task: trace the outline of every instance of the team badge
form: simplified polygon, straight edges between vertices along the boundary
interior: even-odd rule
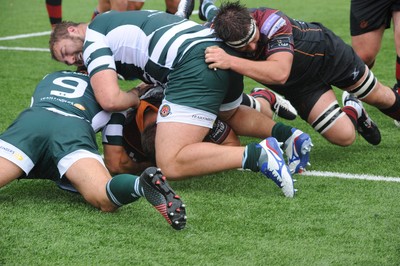
[[[364,28],[368,27],[369,24],[368,21],[364,20],[363,19],[360,23],[360,28],[362,29],[366,29]]]
[[[161,116],[164,117],[168,116],[171,112],[171,109],[169,105],[166,104],[164,105],[160,108],[160,112],[159,110]]]

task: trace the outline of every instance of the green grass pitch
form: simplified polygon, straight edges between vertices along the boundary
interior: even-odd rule
[[[298,192],[294,199],[286,199],[272,181],[265,178],[260,174],[235,170],[171,183],[187,205],[188,223],[186,229],[178,232],[173,230],[155,210],[143,199],[111,214],[101,213],[84,202],[80,196],[59,190],[53,183],[45,180],[22,180],[14,182],[0,189],[0,265],[400,265],[400,185],[398,181],[400,176],[400,129],[394,126],[393,121],[370,106],[365,107],[381,129],[382,143],[374,148],[360,137],[352,146],[345,148],[333,146],[313,131],[309,125],[299,119],[287,122],[309,133],[313,137],[314,147],[311,154],[310,174],[296,175]],[[29,106],[31,94],[39,80],[46,74],[55,70],[72,69],[51,59],[48,52],[40,50],[48,48],[48,34],[23,38],[5,38],[25,34],[42,33],[50,30],[44,1],[9,0],[0,2],[0,132],[4,131],[21,110]],[[311,0],[263,1],[245,0],[247,7],[268,6],[280,9],[293,18],[322,22],[350,44],[349,11],[350,1],[340,0],[323,1]],[[395,53],[392,28],[385,32],[384,42],[373,71],[379,80],[391,87],[395,81],[394,73]],[[63,19],[75,21],[89,21],[97,1],[63,0]],[[146,0],[145,8],[165,10],[165,1]],[[246,91],[260,85],[246,78]],[[39,51],[16,50],[11,47],[40,48]],[[133,83],[121,82],[124,88],[133,87]],[[354,179],[354,177],[371,177],[379,180]],[[243,144],[256,140],[242,137]],[[382,176],[391,177],[390,181],[379,181]],[[191,19],[200,21],[195,13]],[[196,0],[195,12],[199,4]]]

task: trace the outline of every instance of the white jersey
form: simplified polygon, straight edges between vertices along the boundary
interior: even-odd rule
[[[89,25],[86,34],[83,57],[90,76],[101,70],[108,69],[114,69],[126,79],[132,79],[139,78],[147,83],[160,84],[167,82],[167,77],[170,71],[175,68],[180,61],[191,48],[198,43],[210,41],[218,41],[213,35],[213,30],[205,27],[195,22],[181,18],[177,16],[158,11],[132,11],[124,12],[110,11],[96,17]]]

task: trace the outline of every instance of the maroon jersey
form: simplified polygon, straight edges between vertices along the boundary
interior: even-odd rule
[[[359,73],[358,78],[362,76],[365,70],[365,65],[362,61],[355,53],[352,48],[330,30],[319,23],[302,21],[290,18],[280,11],[275,9],[267,8],[248,9],[255,20],[260,33],[257,50],[255,53],[245,55],[252,60],[265,60],[273,54],[281,52],[288,52],[293,54],[293,61],[291,71],[288,79],[286,83],[282,85],[277,85],[263,84],[271,89],[285,96],[297,110],[303,119],[307,119],[309,113],[322,94],[331,89],[332,85],[341,88],[345,88],[355,83],[354,72]]]
[[[286,85],[290,86],[291,84],[300,82],[306,80],[315,75],[317,71],[310,71],[308,70],[322,68],[325,49],[323,29],[320,24],[301,21],[289,18],[285,14],[278,10],[269,8],[259,8],[257,9],[251,9],[251,14],[255,20],[260,33],[260,38],[257,52],[249,57],[258,60],[265,60],[271,55],[278,52],[289,52],[294,55],[294,59],[290,76]],[[272,89],[276,86],[270,86]]]

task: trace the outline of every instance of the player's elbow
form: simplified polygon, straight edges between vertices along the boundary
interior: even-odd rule
[[[278,85],[284,85],[287,81],[289,78],[290,72],[288,71],[281,71],[275,75],[274,75],[273,79],[274,77],[274,83]]]
[[[99,103],[104,110],[110,112],[116,112],[121,111],[122,107],[121,109],[118,103],[118,102],[111,99],[105,99],[107,100],[99,101]]]

